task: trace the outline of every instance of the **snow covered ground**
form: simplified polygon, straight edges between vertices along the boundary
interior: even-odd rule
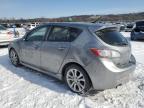
[[[99,92],[91,96],[84,97],[71,92],[64,83],[61,82],[49,76],[44,75],[39,73],[35,71],[22,66],[22,67],[17,68],[12,65],[9,60],[7,48],[0,48],[0,108],[114,108],[112,107],[119,108],[143,108],[144,106],[144,42],[140,41],[138,42],[131,42],[132,46],[132,50],[137,60],[137,67],[133,78],[129,82],[124,85],[120,86],[117,88],[110,89]],[[123,33],[128,39],[129,39],[129,33]]]
[[[18,31],[20,37],[23,37],[25,35],[26,31],[24,28],[15,28],[15,31]],[[9,28],[7,29],[14,32],[14,28]]]

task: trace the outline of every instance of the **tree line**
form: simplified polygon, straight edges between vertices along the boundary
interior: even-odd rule
[[[19,19],[14,19],[16,18],[9,19],[5,19],[7,18],[0,19],[0,23],[27,23],[32,22],[30,23],[35,22],[90,22],[103,21],[118,22],[118,21],[121,22],[133,22],[139,20],[144,20],[144,12],[138,12],[140,13],[135,13],[121,14],[117,14],[101,15],[85,15],[71,16],[67,17],[53,18],[42,18],[26,19],[21,18]]]

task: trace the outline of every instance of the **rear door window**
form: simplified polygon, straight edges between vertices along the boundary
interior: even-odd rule
[[[73,41],[81,34],[82,30],[75,28],[71,28],[73,27],[69,28],[70,41],[71,43]]]
[[[55,26],[56,27],[53,27],[48,38],[48,41],[63,42],[65,42],[69,41],[69,39],[68,28]]]
[[[124,36],[119,32],[115,29],[113,28],[106,28],[108,29],[103,29],[95,32],[95,33],[101,40],[110,45],[117,45],[115,46],[120,45],[121,46],[129,44],[128,43],[128,42]]]
[[[63,42],[71,42],[75,40],[80,34],[82,31],[82,30],[75,28],[69,27],[55,26],[54,26],[51,31],[48,37],[48,41]]]

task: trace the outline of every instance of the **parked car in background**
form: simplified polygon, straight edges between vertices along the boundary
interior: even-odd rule
[[[125,28],[125,32],[131,32],[133,28],[134,24],[130,23],[131,24],[127,24]]]
[[[8,24],[0,24],[2,26],[6,28],[8,27]]]
[[[30,30],[31,30],[40,25],[40,23],[32,23],[28,25],[29,29]]]
[[[27,33],[24,37],[13,42],[9,46],[9,56],[11,61],[13,65],[17,66],[20,64],[27,66],[34,69],[45,73],[55,77],[61,80],[64,80],[68,86],[71,90],[77,93],[84,93],[88,91],[92,88],[98,90],[108,89],[114,87],[115,87],[128,81],[130,77],[133,73],[135,69],[136,63],[135,59],[131,52],[131,46],[127,39],[123,35],[117,31],[117,28],[113,26],[109,26],[101,24],[83,23],[49,23],[38,27]]]
[[[139,21],[137,22],[136,22],[134,27],[131,33],[131,40],[144,39],[144,21]]]
[[[124,24],[118,24],[117,27],[118,25],[118,30],[121,32],[125,31],[125,27],[126,28]]]
[[[14,37],[14,33],[6,28],[4,26],[0,25],[0,46],[4,45],[8,45],[10,41],[13,41]]]
[[[16,37],[21,37],[25,35],[26,31],[23,25],[21,24],[12,24],[8,26],[8,30],[13,31]]]

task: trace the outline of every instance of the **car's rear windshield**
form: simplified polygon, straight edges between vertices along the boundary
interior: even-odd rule
[[[127,28],[133,28],[133,24],[129,24],[128,23]]]
[[[136,22],[136,26],[144,26],[144,21],[139,21],[141,22]]]
[[[6,28],[4,26],[0,25],[0,30],[6,30]]]
[[[105,28],[107,29],[103,29],[95,32],[95,33],[101,40],[110,45],[118,46],[117,45],[119,46],[123,46],[128,44],[128,42],[124,36],[119,32],[115,29],[117,28]]]

